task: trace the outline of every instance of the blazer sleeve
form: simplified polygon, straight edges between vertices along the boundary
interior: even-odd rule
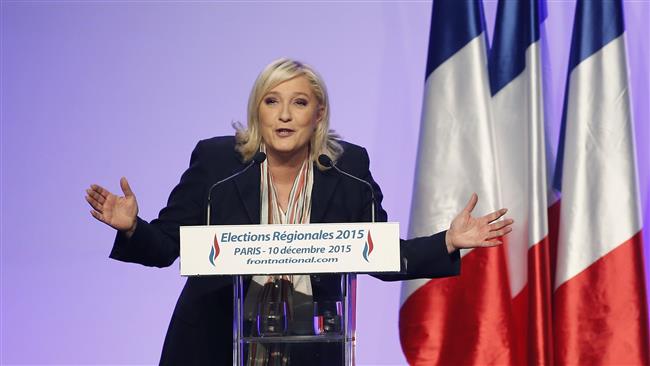
[[[435,278],[459,275],[461,259],[458,249],[449,255],[447,251],[445,240],[446,231],[429,236],[421,237],[405,240],[400,238],[401,270],[397,273],[377,273],[372,276],[385,281],[407,280],[421,278]],[[362,162],[365,172],[361,177],[372,185],[376,201],[376,222],[386,222],[388,218],[386,213],[381,204],[383,197],[380,187],[373,179],[369,169],[369,158],[366,150],[362,147]],[[368,212],[364,221],[370,221],[370,217],[372,197],[368,191],[363,212]]]
[[[198,225],[202,222],[209,179],[205,165],[206,160],[203,156],[203,147],[204,141],[200,141],[192,152],[189,168],[184,172],[178,185],[172,190],[166,207],[161,210],[158,218],[149,223],[138,216],[136,230],[129,240],[121,231],[117,233],[110,257],[119,261],[137,263],[147,266],[164,267],[170,266],[179,255],[180,247],[180,240],[179,227],[186,225]]]

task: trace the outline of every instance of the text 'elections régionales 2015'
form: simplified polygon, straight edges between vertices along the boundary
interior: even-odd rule
[[[357,230],[345,230],[327,231],[321,230],[317,232],[307,233],[299,232],[275,231],[271,234],[265,233],[261,234],[251,233],[250,232],[238,234],[234,234],[230,232],[223,232],[220,237],[220,243],[239,242],[273,241],[278,241],[285,242],[289,244],[295,241],[314,240],[352,239],[364,239],[366,229],[359,229]]]

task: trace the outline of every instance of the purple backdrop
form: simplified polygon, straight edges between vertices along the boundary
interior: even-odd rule
[[[230,121],[245,120],[245,106],[251,84],[262,67],[279,56],[290,56],[313,64],[327,80],[333,107],[332,124],[346,139],[368,147],[374,176],[382,186],[390,218],[407,228],[420,115],[431,3],[274,3],[123,1],[6,1],[1,2],[1,264],[0,363],[79,364],[156,363],[173,306],[184,280],[179,277],[177,265],[164,269],[151,269],[107,259],[114,233],[92,219],[82,194],[89,183],[97,182],[117,191],[119,176],[127,176],[138,198],[142,218],[153,219],[187,165],[194,144],[201,138],[232,133]],[[650,239],[650,152],[649,73],[650,49],[648,45],[650,2],[630,1],[625,3],[629,62],[637,140],[640,185],[645,221],[645,237]],[[359,280],[358,364],[404,364],[398,336],[399,283],[386,283],[364,276]],[[556,144],[574,9],[574,1],[550,2],[547,26],[552,53],[553,106],[550,122],[554,133],[552,145]],[[497,1],[485,2],[491,35]]]

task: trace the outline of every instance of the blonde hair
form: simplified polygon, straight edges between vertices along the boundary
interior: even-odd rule
[[[297,77],[304,76],[309,82],[313,92],[322,110],[321,118],[310,140],[310,160],[316,162],[319,169],[323,170],[328,169],[317,160],[322,153],[328,156],[334,161],[338,160],[344,149],[337,141],[339,137],[329,126],[330,109],[327,91],[324,82],[318,73],[308,65],[288,58],[281,58],[270,63],[259,75],[254,84],[248,100],[247,117],[247,125],[245,129],[240,122],[233,123],[236,133],[236,149],[242,156],[244,161],[250,161],[259,149],[262,142],[262,137],[260,132],[259,107],[263,97],[272,89],[284,82]]]

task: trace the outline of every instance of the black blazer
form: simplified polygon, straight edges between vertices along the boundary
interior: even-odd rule
[[[240,170],[245,166],[235,148],[235,138],[230,136],[213,138],[200,141],[192,153],[190,164],[171,193],[166,207],[161,210],[158,218],[149,223],[139,218],[135,232],[129,240],[118,232],[110,257],[121,261],[139,263],[147,266],[164,267],[171,265],[179,255],[179,226],[205,224],[207,190],[212,184]],[[174,309],[163,348],[160,363],[178,365],[232,364],[232,284],[229,276],[189,277]],[[322,171],[315,168],[312,195],[311,223],[359,222],[370,221],[371,194],[366,186],[332,170]],[[383,280],[399,280],[441,277],[460,274],[460,257],[457,251],[450,255],[447,252],[443,232],[432,236],[401,241],[402,271],[396,274],[374,275]],[[253,167],[245,173],[213,190],[211,224],[260,224],[260,167]],[[368,154],[364,148],[341,141],[344,151],[336,166],[371,183],[378,203],[376,221],[387,221],[387,214],[381,206],[382,193],[370,174]],[[341,286],[332,285],[333,277],[312,275],[312,287],[314,298],[327,295],[328,291]]]

